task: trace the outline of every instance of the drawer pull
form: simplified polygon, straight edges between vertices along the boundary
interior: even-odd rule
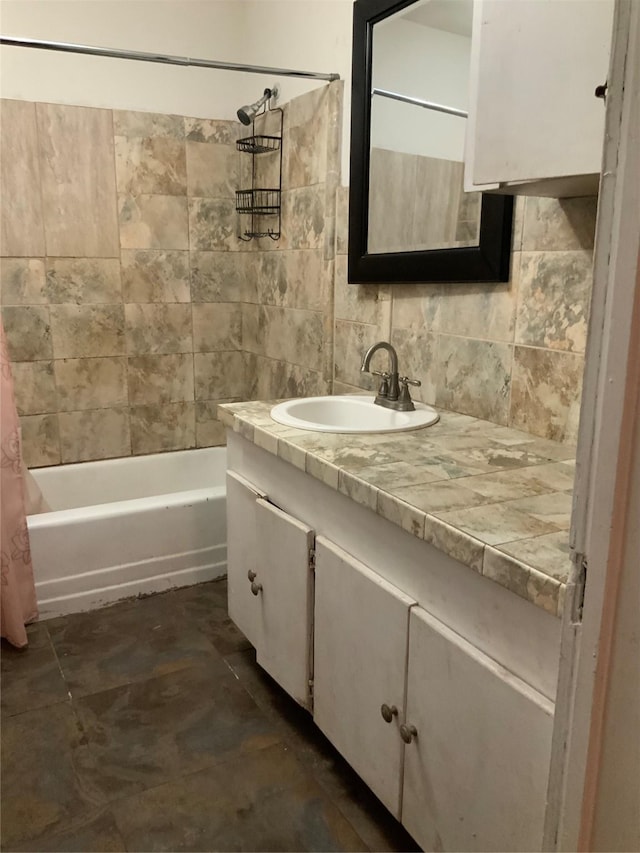
[[[254,581],[251,584],[251,591],[254,596],[257,596],[262,589],[263,589],[262,584],[261,584]]]
[[[248,580],[251,582],[253,582],[257,576],[255,572],[251,570],[249,570],[247,574]]]
[[[402,724],[400,727],[400,734],[404,742],[408,744],[412,742],[413,739],[417,737],[418,733],[416,727],[413,725],[408,725]]]
[[[391,723],[394,716],[397,716],[398,712],[396,705],[390,706],[384,703],[381,707],[381,714],[383,718],[386,723]]]

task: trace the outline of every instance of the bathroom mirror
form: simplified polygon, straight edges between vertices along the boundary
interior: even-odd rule
[[[462,187],[466,115],[468,104],[473,0],[356,0],[354,6],[353,39],[349,226],[349,283],[455,282],[508,281],[509,273],[513,197],[464,192]]]

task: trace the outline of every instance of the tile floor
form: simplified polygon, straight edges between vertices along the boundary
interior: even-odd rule
[[[218,581],[118,604],[102,610],[55,619],[29,626],[29,649],[19,652],[2,641],[1,847],[6,851],[364,851],[419,850],[411,839],[313,725],[311,718],[256,665],[254,652],[226,615],[226,582]]]

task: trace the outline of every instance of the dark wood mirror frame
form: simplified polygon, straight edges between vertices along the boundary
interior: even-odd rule
[[[500,282],[509,281],[513,208],[513,196],[482,194],[479,246],[455,248],[373,254],[367,253],[368,233],[372,67],[372,41],[374,24],[411,5],[415,0],[356,0],[354,4],[353,31],[351,133],[348,269],[348,283]]]

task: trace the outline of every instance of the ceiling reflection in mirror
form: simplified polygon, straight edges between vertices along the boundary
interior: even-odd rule
[[[367,251],[372,254],[479,246],[481,194],[463,192],[464,145],[469,93],[469,73],[473,0],[422,0],[374,24],[373,30],[372,59],[371,128]]]

